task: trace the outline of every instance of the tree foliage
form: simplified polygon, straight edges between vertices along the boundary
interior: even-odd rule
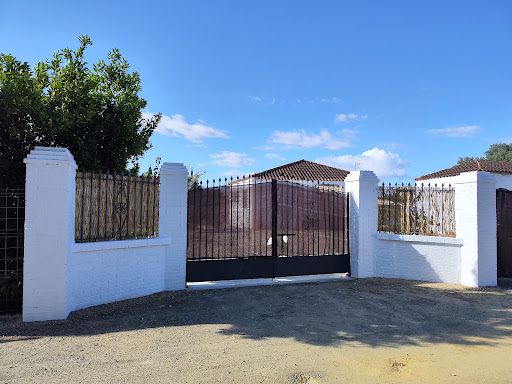
[[[202,189],[202,185],[200,184],[200,180],[203,175],[207,172],[205,171],[201,171],[194,173],[192,168],[191,171],[189,175],[188,176],[188,190],[198,190]]]
[[[133,164],[132,173],[138,170],[137,160],[151,147],[150,138],[160,119],[160,114],[144,120],[141,112],[148,103],[138,95],[141,89],[138,72],[130,73],[128,64],[116,48],[109,52],[107,61],[101,60],[91,68],[83,57],[86,49],[92,42],[88,36],[80,36],[80,47],[75,51],[67,48],[54,53],[52,61],[38,62],[31,71],[27,63],[21,63],[11,55],[0,54],[0,169],[4,178],[23,177],[24,168],[22,160],[35,145],[67,147],[73,155],[79,167],[91,171],[103,170],[120,171],[126,170],[128,162]]]
[[[459,157],[458,164],[462,164],[477,160],[502,161],[512,162],[512,144],[496,143],[497,144],[492,144],[489,148],[485,153],[485,157]]]

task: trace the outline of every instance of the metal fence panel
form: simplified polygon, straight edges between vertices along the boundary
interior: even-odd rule
[[[378,188],[378,231],[385,233],[455,237],[455,191],[452,187],[423,186],[397,185],[393,186],[384,184]]]
[[[153,177],[129,176],[113,173],[89,173],[85,172],[77,172],[76,179],[75,220],[75,242],[82,242],[115,240],[157,237],[158,233],[159,211],[159,188],[160,184],[158,178]]]
[[[25,195],[25,189],[0,189],[0,314],[14,314],[21,313],[22,305],[23,254],[24,242]]]

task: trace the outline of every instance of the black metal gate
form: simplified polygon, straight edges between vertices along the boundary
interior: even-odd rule
[[[5,189],[0,189],[0,315],[5,314],[14,314],[21,313],[22,305],[23,252],[24,244],[25,191],[24,189]]]
[[[512,278],[512,192],[504,189],[498,189],[496,193],[497,223],[497,270],[498,278]]]
[[[350,263],[348,237],[348,198],[339,186],[313,182],[252,179],[230,180],[224,179],[224,183],[206,182],[205,188],[189,191],[188,200],[187,276],[188,282],[257,278],[344,272],[350,272]]]

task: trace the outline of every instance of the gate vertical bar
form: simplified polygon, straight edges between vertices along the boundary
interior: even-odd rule
[[[215,234],[215,177],[212,182],[212,232],[211,236],[212,248],[212,259],[216,258],[215,257],[215,246],[214,242]]]
[[[277,252],[277,226],[278,214],[277,209],[278,205],[277,192],[277,180],[273,178],[271,182],[272,200],[272,247],[273,269],[273,278],[277,277],[276,276]]]
[[[224,202],[224,249],[223,247],[224,257],[228,256],[227,255],[227,250],[226,246],[227,242],[226,243],[227,231],[227,177],[225,177],[225,182],[223,190]]]
[[[332,255],[335,255],[335,240],[336,236],[335,227],[335,216],[336,212],[335,207],[335,192],[334,188],[336,187],[333,187],[332,194],[332,240]]]
[[[100,237],[100,222],[101,202],[101,184],[102,172],[103,171],[99,170],[98,189],[98,207],[97,226],[97,235],[96,239],[97,241]]]
[[[84,219],[84,215],[85,195],[85,169],[83,169],[82,174],[82,200],[81,219],[81,233],[80,240],[83,240],[83,233]]]
[[[129,236],[129,232],[130,216],[129,217],[130,209],[130,199],[131,179],[131,175],[132,174],[128,173],[127,192],[127,207],[126,226],[126,235],[127,239]]]
[[[138,175],[135,175],[134,192],[134,210],[133,229],[133,235],[135,239],[136,237],[136,222],[137,204],[137,187]]]
[[[90,203],[90,207],[89,226],[89,236],[88,240],[91,241],[92,239],[92,223],[93,217],[92,213],[93,209],[93,180],[94,174],[92,171],[90,174],[91,179],[90,184],[90,199],[91,199]]]
[[[208,246],[208,212],[209,204],[208,205],[209,198],[209,180],[207,180],[206,183],[206,201],[205,214],[206,212],[205,219],[205,255],[207,259],[208,257],[208,250],[207,252]]]
[[[112,219],[112,238],[115,239],[115,226],[116,218],[115,214],[116,198],[116,180],[117,174],[115,170],[113,176],[114,176],[113,191],[113,196]]]
[[[242,240],[243,238],[242,245],[242,253],[244,257],[245,255],[245,251],[244,253],[246,241],[245,236],[245,189],[245,185],[243,182],[241,187],[242,191]],[[243,175],[241,179],[245,179],[245,175]]]
[[[109,184],[109,174],[110,176],[109,170],[107,170],[106,177],[106,191],[105,198],[106,196],[105,220],[105,235],[104,237],[106,241],[108,235],[107,231],[108,225],[108,215],[109,209],[108,204]]]
[[[123,202],[123,187],[124,171],[122,171],[121,174],[120,193],[120,210],[119,234],[119,238],[121,241],[122,237],[122,220]]]
[[[220,230],[221,222],[220,217],[221,219],[221,178],[219,178],[218,183],[218,201],[219,205],[218,218],[217,237],[217,239],[218,259],[220,259],[221,242],[220,237]]]

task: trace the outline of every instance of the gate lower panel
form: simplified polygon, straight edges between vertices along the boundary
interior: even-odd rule
[[[187,261],[187,282],[213,281],[241,279],[266,278],[293,276],[350,272],[350,255],[346,255],[303,256],[285,257],[279,257],[275,259],[271,257],[263,257],[243,258],[223,260],[209,260]]]

